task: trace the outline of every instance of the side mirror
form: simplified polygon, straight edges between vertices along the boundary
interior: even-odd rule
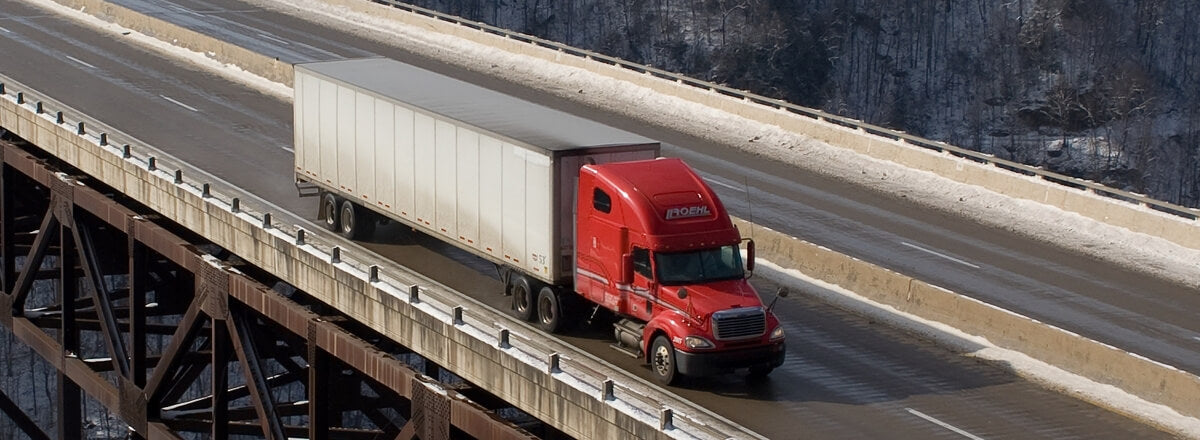
[[[632,254],[626,253],[621,255],[620,276],[617,284],[628,284],[632,282],[633,278],[633,267]]]
[[[746,270],[749,272],[753,272],[755,267],[755,243],[753,239],[747,239],[746,249],[747,253]]]
[[[790,293],[788,289],[784,287],[780,287],[777,291],[776,296],[772,301],[768,307],[767,306],[768,311],[772,311],[780,297],[783,298],[787,297]]]

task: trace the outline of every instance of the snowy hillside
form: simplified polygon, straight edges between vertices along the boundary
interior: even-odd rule
[[[1188,206],[1200,206],[1200,60],[1200,39],[1192,23],[1200,19],[1200,3],[1159,0],[942,0],[938,1],[788,0],[584,0],[565,2],[538,0],[416,0],[414,4],[743,89],[1117,187]]]

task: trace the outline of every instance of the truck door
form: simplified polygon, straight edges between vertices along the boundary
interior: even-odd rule
[[[606,190],[595,185],[595,180],[585,175],[580,182],[580,201],[577,212],[576,269],[576,287],[579,292],[590,300],[616,312],[622,311],[622,296],[617,287],[617,281],[620,277],[620,266],[623,244],[627,233],[621,227],[619,207],[613,199],[611,190]]]
[[[626,310],[622,310],[623,313],[645,321],[649,321],[653,310],[656,294],[651,255],[649,250],[635,245],[632,249],[633,278],[629,290],[630,294],[625,302],[627,306]]]

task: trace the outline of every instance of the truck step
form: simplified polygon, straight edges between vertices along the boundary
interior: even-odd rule
[[[641,356],[640,350],[633,347],[629,347],[621,344],[614,343],[609,345],[612,348],[622,353],[634,358],[640,358]]]

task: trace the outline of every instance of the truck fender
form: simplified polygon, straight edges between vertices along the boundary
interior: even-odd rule
[[[687,326],[687,318],[678,312],[674,311],[665,311],[655,315],[646,325],[641,342],[644,361],[649,361],[650,345],[658,334],[665,334],[677,350],[682,341],[683,335],[691,333],[689,324]]]

